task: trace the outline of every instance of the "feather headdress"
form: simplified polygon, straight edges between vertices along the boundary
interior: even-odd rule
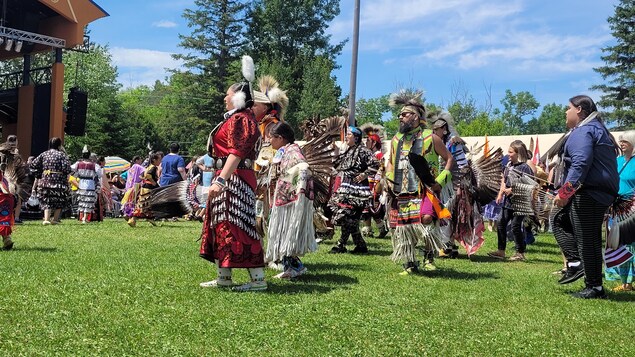
[[[430,124],[432,129],[440,128],[447,124],[450,131],[454,128],[454,121],[452,115],[448,112],[442,111],[441,109],[437,109],[432,111],[427,114],[427,119]]]
[[[369,136],[374,134],[379,135],[381,134],[384,128],[384,127],[378,124],[368,123],[366,123],[362,125],[361,124],[360,128],[366,136]]]
[[[381,144],[382,140],[383,132],[383,126],[377,124],[369,123],[364,123],[360,128],[364,134],[368,137],[368,139],[378,143]]]
[[[283,120],[284,113],[289,104],[289,100],[285,92],[279,88],[279,83],[271,76],[267,75],[259,78],[259,91],[263,94],[268,98],[269,102],[278,113],[280,120]]]
[[[426,116],[426,109],[425,109],[422,97],[423,95],[423,91],[410,89],[403,89],[396,93],[390,94],[389,103],[391,107],[395,107],[402,106],[400,112],[409,112],[417,114],[421,120],[425,120]]]

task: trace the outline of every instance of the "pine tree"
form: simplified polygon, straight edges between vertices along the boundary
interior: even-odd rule
[[[621,0],[619,5],[615,9],[615,14],[607,19],[617,44],[601,49],[605,55],[601,57],[606,65],[594,69],[606,80],[607,84],[594,85],[591,89],[604,92],[598,104],[603,108],[613,110],[608,114],[608,118],[617,121],[620,126],[631,127],[635,126],[635,0]]]
[[[192,52],[172,55],[176,59],[183,60],[187,71],[174,73],[178,78],[173,79],[189,85],[183,89],[194,97],[190,104],[194,107],[195,115],[213,122],[219,120],[224,109],[222,100],[229,85],[240,78],[240,72],[232,70],[234,64],[242,55],[245,42],[244,34],[247,26],[246,15],[248,4],[245,0],[195,0],[196,9],[186,9],[182,15],[188,22],[188,26],[193,29],[190,35],[180,35],[181,42],[180,46]]]
[[[336,66],[335,58],[341,52],[344,42],[334,45],[330,43],[330,35],[325,34],[329,24],[340,12],[338,0],[259,0],[254,3],[249,16],[251,20],[247,35],[249,47],[258,67],[258,75],[272,74],[280,83],[282,89],[287,90],[291,101],[285,117],[293,126],[307,117],[319,114],[323,116],[332,114],[333,102],[337,101],[341,91],[330,74]],[[312,86],[321,87],[328,95],[315,96],[316,89],[307,88]],[[304,108],[308,102],[324,99],[323,103],[314,103],[308,108]],[[326,83],[314,82],[312,78],[319,78]],[[316,110],[326,110],[326,112],[313,112]]]
[[[340,95],[339,88],[335,82],[335,78],[331,75],[332,67],[332,63],[328,58],[320,56],[315,58],[308,64],[305,67],[302,80],[303,90],[300,100],[300,107],[298,113],[298,117],[303,119],[311,117],[316,114],[320,114],[323,117],[331,116],[337,113],[340,103],[338,99]]]

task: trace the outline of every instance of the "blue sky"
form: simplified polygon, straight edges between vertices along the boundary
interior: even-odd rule
[[[371,98],[390,93],[403,86],[423,88],[427,102],[444,105],[457,96],[472,95],[480,106],[491,105],[498,107],[506,89],[531,92],[542,105],[554,102],[564,104],[574,94],[588,94],[597,100],[599,95],[587,89],[603,80],[591,69],[601,65],[601,48],[614,43],[606,19],[613,14],[617,0],[361,0],[361,28],[357,88],[357,98]],[[178,35],[191,32],[181,15],[184,9],[194,7],[194,0],[140,0],[114,1],[96,0],[111,16],[97,21],[90,26],[92,42],[109,45],[119,73],[119,81],[126,87],[152,83],[166,77],[165,67],[174,68],[181,65],[170,57],[171,53],[180,52]],[[352,37],[354,0],[342,0],[341,13],[332,23],[328,31],[334,42]],[[344,93],[348,93],[351,62],[351,40],[337,60],[341,68],[334,72]]]

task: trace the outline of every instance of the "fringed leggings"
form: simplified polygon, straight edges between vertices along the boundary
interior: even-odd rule
[[[553,222],[553,229],[554,235],[565,257],[568,262],[581,262],[584,267],[585,275],[585,282],[587,287],[602,286],[602,225],[608,206],[601,204],[592,198],[589,194],[582,190],[578,192],[572,197],[571,202],[555,215]]]
[[[345,224],[341,226],[341,236],[337,243],[338,246],[345,246],[350,236],[352,237],[353,242],[356,246],[361,248],[366,247],[366,243],[361,234],[359,227],[359,220],[347,220]]]

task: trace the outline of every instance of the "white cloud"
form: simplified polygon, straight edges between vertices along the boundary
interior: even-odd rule
[[[476,2],[476,0],[447,0],[443,1],[433,0],[402,0],[398,1],[390,0],[378,0],[374,1],[365,1],[361,11],[360,26],[377,27],[384,28],[397,26],[400,27],[409,22],[412,26],[417,26],[421,24],[422,20],[443,13],[451,11],[457,11],[460,7],[468,6]]]
[[[172,58],[172,53],[154,50],[142,49],[132,49],[117,47],[110,49],[114,64],[120,67],[133,67],[156,68],[175,68],[180,66],[181,62]]]
[[[608,40],[609,36],[601,36],[591,39],[581,36],[560,36],[547,33],[539,34],[527,32],[518,32],[512,31],[503,36],[493,43],[484,42],[480,48],[461,54],[457,63],[458,67],[465,70],[478,68],[499,63],[510,63],[512,67],[523,70],[544,69],[560,72],[567,72],[586,71],[598,64],[589,60],[596,52],[599,47]]]
[[[162,20],[160,21],[155,22],[151,25],[154,27],[163,28],[173,28],[177,27],[177,23],[167,20]]]
[[[183,61],[176,60],[171,57],[171,53],[161,51],[142,49],[132,49],[116,47],[111,49],[111,53],[114,65],[118,67],[119,74],[119,80],[124,86],[149,85],[153,84],[157,80],[163,80],[168,76],[167,69],[181,68]]]
[[[461,37],[454,41],[451,41],[433,50],[423,53],[420,57],[431,59],[436,59],[438,60],[453,56],[465,52],[472,47],[472,41],[467,40],[465,37]]]
[[[540,71],[558,73],[571,73],[587,71],[596,66],[599,49],[611,38],[608,31],[598,33],[596,29],[589,28],[588,33],[564,34],[557,28],[541,26],[544,22],[540,16],[539,7],[525,0],[496,1],[490,0],[448,0],[444,1],[424,0],[366,0],[362,4],[360,50],[368,52],[389,53],[404,50],[401,58],[384,59],[385,64],[399,64],[406,66],[423,63],[466,71],[481,68],[522,71]],[[349,36],[352,31],[352,20],[340,17],[328,31],[336,38]]]

